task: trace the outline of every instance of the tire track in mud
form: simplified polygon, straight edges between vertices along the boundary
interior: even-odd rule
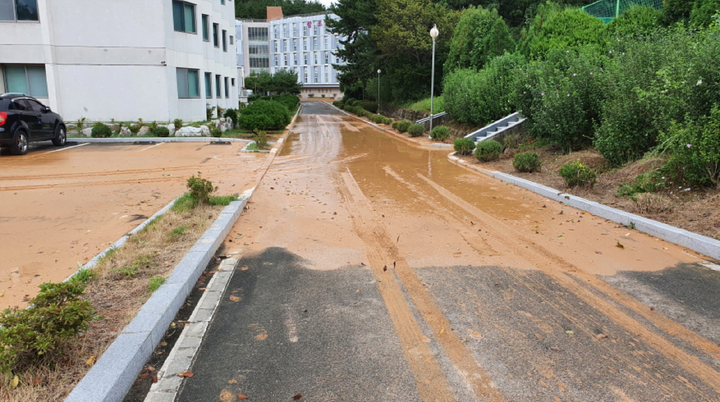
[[[413,304],[440,344],[447,357],[452,361],[461,377],[472,389],[476,396],[489,401],[505,401],[504,396],[493,384],[488,374],[477,362],[457,334],[453,332],[449,321],[432,299],[383,227],[373,215],[369,200],[365,197],[351,173],[342,171],[338,190],[344,200],[348,204],[355,230],[364,243],[372,271],[378,280],[377,284],[402,345],[404,354],[416,379],[419,393],[424,401],[450,401],[455,400],[447,379],[429,347],[428,342],[414,316],[402,289],[407,292]],[[396,276],[401,283],[396,282]]]
[[[720,355],[720,346],[689,330],[656,312],[647,312],[648,308],[594,276],[579,269],[560,257],[543,248],[510,227],[458,197],[423,175],[417,175],[437,191],[436,195],[452,203],[482,223],[497,228],[502,227],[506,234],[501,231],[494,231],[493,237],[489,238],[470,232],[476,240],[486,242],[505,256],[503,264],[494,264],[507,267],[508,258],[514,257],[519,266],[530,266],[543,272],[580,299],[636,336],[660,354],[673,361],[715,390],[720,394],[720,374],[701,360],[677,347],[662,335],[647,327],[625,313],[616,306],[584,287],[591,286],[614,302],[648,319],[668,335],[677,337],[688,342],[701,351],[715,359]],[[430,204],[436,213],[448,220],[454,220],[463,225],[463,217],[440,202],[432,202],[433,197],[418,187],[404,180],[395,174],[395,178],[418,195],[418,198]],[[575,315],[566,313],[575,311],[575,307],[560,299],[562,304],[554,307],[581,328],[591,332],[592,323],[583,323]],[[644,370],[641,374],[645,379],[670,393],[676,393],[666,385],[667,379],[657,378]],[[533,280],[524,279],[508,269],[504,269],[508,274],[513,276],[530,289],[536,289],[544,286]],[[625,356],[615,355],[631,368],[636,367],[636,363]],[[684,386],[693,387],[688,382]],[[566,270],[559,267],[568,267]]]

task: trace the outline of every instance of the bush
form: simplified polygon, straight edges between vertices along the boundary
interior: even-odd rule
[[[258,150],[261,150],[267,148],[268,144],[267,139],[267,135],[265,131],[255,129],[254,132],[255,133],[254,137]]]
[[[282,129],[289,124],[291,120],[288,108],[284,105],[278,102],[259,100],[252,103],[242,111],[241,115],[238,119],[238,125],[243,128],[251,130],[257,129],[262,130],[267,130]]]
[[[217,187],[213,186],[212,182],[206,179],[201,178],[201,172],[198,172],[198,176],[197,179],[194,175],[187,179],[187,187],[190,191],[190,197],[199,204],[209,204],[211,192],[212,193],[217,190]]]
[[[407,120],[403,120],[395,123],[395,128],[401,133],[405,133],[413,123]]]
[[[514,50],[515,44],[504,19],[498,14],[497,9],[488,9],[481,7],[475,8],[471,6],[463,11],[452,35],[449,52],[443,71],[450,72],[459,68],[469,68],[480,69],[491,59],[502,54],[507,50]]]
[[[541,163],[539,156],[535,153],[531,152],[524,152],[516,155],[513,160],[513,165],[517,172],[529,172],[540,171]]]
[[[174,126],[176,131],[183,127],[183,120],[178,118],[173,121]]]
[[[222,137],[222,132],[220,129],[216,128],[212,128],[210,131],[212,137]]]
[[[462,138],[454,140],[454,148],[456,152],[460,155],[468,155],[472,154],[472,153],[475,148],[475,142],[470,138]]]
[[[237,122],[238,116],[237,117],[238,112],[236,109],[228,108],[230,109],[226,109],[223,115],[223,117],[228,118],[229,117],[233,124],[233,128],[237,126]]]
[[[597,176],[596,172],[592,169],[586,166],[579,160],[563,165],[559,170],[559,174],[565,181],[569,187],[584,186],[591,187],[596,182]]]
[[[110,127],[101,122],[96,122],[93,126],[91,132],[91,136],[94,138],[107,138],[111,137],[112,133]]]
[[[656,192],[666,187],[665,177],[661,171],[665,169],[661,168],[636,176],[632,183],[621,183],[615,194],[620,197],[627,196],[633,196],[640,193]]]
[[[702,187],[713,186],[720,187],[720,104],[711,111],[710,116],[701,118],[696,121],[683,124],[673,123],[667,133],[663,133],[660,138],[662,150],[673,155],[665,168],[672,180],[685,183],[689,185]]]
[[[0,370],[7,372],[24,368],[42,359],[50,360],[58,356],[63,346],[75,336],[86,329],[94,313],[92,306],[87,300],[80,300],[85,287],[78,279],[60,283],[47,283],[40,285],[40,293],[30,301],[28,308],[22,309],[15,307],[5,309],[0,316]]]
[[[506,148],[517,149],[523,143],[523,139],[521,135],[519,134],[507,134],[503,139],[503,143]]]
[[[443,97],[445,110],[452,118],[466,124],[484,126],[516,111],[511,98],[513,78],[519,68],[525,65],[525,60],[522,56],[515,54],[506,54],[490,60],[482,70],[466,69],[457,70],[447,75],[444,81],[445,88]]]
[[[297,96],[289,93],[284,93],[284,94],[272,96],[270,100],[281,103],[286,106],[289,111],[294,111],[297,107],[301,99]]]
[[[450,134],[449,130],[447,127],[441,126],[437,126],[439,127],[434,127],[430,135],[433,140],[438,141],[443,141],[448,138],[449,138]]]
[[[391,125],[395,122],[394,121],[392,118],[388,117],[384,117],[384,121],[383,123],[387,125]]]
[[[378,111],[378,106],[377,102],[371,101],[357,101],[356,105],[361,107],[366,110],[372,113],[377,113]]]
[[[418,137],[424,134],[425,132],[425,128],[423,125],[419,124],[412,124],[407,130],[411,137]]]
[[[377,124],[381,124],[385,122],[385,117],[381,115],[377,114],[371,116],[372,121]]]
[[[474,154],[477,159],[482,162],[485,162],[498,159],[503,151],[503,146],[498,141],[492,140],[486,140],[484,141],[478,142]]]
[[[164,126],[157,126],[152,130],[152,134],[157,137],[169,137],[170,133],[168,128]]]
[[[212,120],[216,107],[209,104],[206,104],[206,119],[207,121]]]

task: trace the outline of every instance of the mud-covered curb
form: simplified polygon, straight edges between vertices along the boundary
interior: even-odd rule
[[[65,400],[67,402],[99,402],[122,401],[160,340],[192,290],[194,285],[241,214],[255,189],[267,172],[267,168],[254,187],[245,191],[237,201],[231,202],[175,268],[160,288],[155,291],[132,320],[75,387]],[[269,168],[302,109],[300,106],[282,137],[270,151],[272,156],[267,166]],[[200,325],[201,331],[196,334],[200,342],[208,325]],[[228,274],[221,274],[220,284],[230,278],[223,278]],[[153,217],[170,207],[166,206]],[[207,320],[212,318],[213,308]],[[146,225],[150,219],[141,225]],[[99,259],[100,255],[93,259]]]
[[[687,248],[716,260],[720,260],[720,241],[695,233],[621,210],[613,208],[570,194],[524,179],[500,172],[487,170],[470,164],[451,153],[448,157],[451,161],[460,165],[477,171],[492,177],[521,187],[548,198],[612,221],[635,229],[639,231]]]
[[[178,143],[183,142],[198,143],[196,142],[207,143],[219,143],[242,142],[252,142],[252,140],[226,137],[124,137],[102,138],[70,137],[67,140],[67,144],[76,143],[158,143],[166,142],[170,143],[174,142]]]

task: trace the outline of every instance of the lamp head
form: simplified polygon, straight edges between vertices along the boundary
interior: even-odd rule
[[[379,75],[381,73],[381,69],[378,69],[377,72]]]
[[[439,32],[435,23],[433,27],[430,31],[430,35],[434,41],[438,36],[439,34]]]

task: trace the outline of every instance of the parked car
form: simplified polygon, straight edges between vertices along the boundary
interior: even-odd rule
[[[12,154],[23,155],[27,153],[30,142],[50,140],[57,146],[63,146],[66,142],[66,127],[61,116],[56,113],[33,97],[18,93],[8,93],[0,95],[0,146],[9,147]]]

